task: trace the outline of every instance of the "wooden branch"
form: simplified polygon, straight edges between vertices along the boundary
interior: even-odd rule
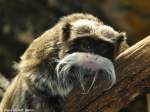
[[[150,94],[147,94],[147,111],[150,112]]]
[[[150,36],[148,36],[148,37],[139,42],[128,49],[119,55],[116,61],[116,65],[117,83],[109,90],[102,93],[101,93],[99,89],[99,85],[97,84],[93,87],[93,91],[92,89],[89,94],[85,95],[80,94],[81,92],[77,90],[80,88],[75,89],[70,95],[67,99],[66,103],[67,103],[66,107],[65,107],[67,112],[115,112],[119,111],[121,108],[127,106],[128,103],[132,101],[135,97],[143,93],[146,88],[150,89]]]
[[[3,94],[7,88],[10,82],[9,81],[9,80],[4,77],[5,76],[0,73],[0,101],[2,99],[3,95]]]

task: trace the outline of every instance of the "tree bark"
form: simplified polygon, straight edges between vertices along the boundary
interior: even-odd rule
[[[147,94],[147,111],[150,112],[150,94]]]
[[[10,83],[8,79],[4,77],[5,76],[0,73],[0,102],[2,98],[4,93],[7,88],[9,84]]]
[[[66,100],[67,103],[65,107],[67,112],[116,112],[120,110],[121,108],[126,107],[128,103],[134,100],[134,98],[141,94],[149,92],[150,88],[150,36],[149,36],[137,43],[128,49],[126,50],[117,57],[115,65],[116,66],[117,82],[112,88],[104,92],[100,92],[98,83],[96,84],[90,92],[86,95],[82,95],[80,91],[77,90],[80,88],[75,89]]]

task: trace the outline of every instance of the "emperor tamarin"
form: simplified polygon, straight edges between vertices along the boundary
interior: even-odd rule
[[[92,88],[95,81],[99,79],[103,79],[100,83],[102,89],[98,91],[106,90],[112,87],[116,80],[114,65],[114,60],[120,50],[120,46],[125,39],[125,34],[116,31],[111,27],[106,25],[102,22],[92,15],[88,14],[76,13],[61,18],[59,22],[52,28],[48,30],[39,37],[33,41],[29,47],[22,56],[17,68],[18,70],[18,75],[15,77],[10,86],[7,90],[2,101],[0,105],[0,112],[6,111],[10,108],[13,112],[17,109],[22,109],[23,112],[26,109],[31,109],[36,112],[62,112],[63,110],[61,100],[72,91],[74,87],[78,86],[82,87],[83,93],[88,93]]]

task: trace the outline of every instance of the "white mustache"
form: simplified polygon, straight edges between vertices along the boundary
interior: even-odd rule
[[[97,77],[98,77],[98,74],[100,78],[100,76],[97,71],[98,69],[99,71],[99,69],[103,71],[107,79],[107,81],[109,81],[107,85],[103,85],[106,86],[105,89],[106,90],[112,87],[112,85],[116,82],[116,78],[114,66],[112,62],[108,59],[104,57],[96,55],[100,60],[102,60],[103,61],[95,62],[95,64],[97,64],[94,71],[92,71],[94,74],[91,85],[90,86],[86,92],[85,87],[85,86],[83,82],[84,82],[84,78],[83,78],[86,73],[84,69],[82,68],[81,63],[81,58],[79,57],[86,55],[87,55],[87,53],[83,53],[75,52],[77,53],[73,53],[66,56],[61,60],[57,60],[58,62],[58,63],[55,69],[56,71],[57,76],[58,80],[58,82],[63,82],[66,86],[67,84],[67,76],[70,75],[74,75],[78,80],[80,84],[83,91],[82,95],[83,94],[88,94],[91,89],[93,86],[95,82]],[[75,66],[73,65],[78,66],[78,68],[75,72],[74,74],[69,73],[70,70],[72,66]],[[88,54],[93,56],[96,56],[94,55],[92,54]],[[107,83],[106,80],[105,82]],[[88,69],[90,69],[89,67]]]

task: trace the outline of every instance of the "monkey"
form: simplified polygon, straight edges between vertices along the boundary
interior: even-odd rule
[[[5,93],[0,105],[0,111],[5,112],[9,110],[14,111],[19,109],[24,112],[28,109],[28,110],[36,112],[64,112],[63,105],[64,98],[71,92],[74,88],[79,86],[84,94],[88,94],[97,79],[102,89],[99,91],[104,91],[110,89],[114,85],[116,81],[116,77],[114,64],[116,56],[120,53],[121,47],[126,40],[126,36],[124,32],[119,32],[115,30],[110,26],[106,25],[96,17],[91,14],[75,13],[63,17],[51,28],[46,31],[40,36],[33,41],[22,56],[20,61],[17,66],[17,75],[12,82]]]

